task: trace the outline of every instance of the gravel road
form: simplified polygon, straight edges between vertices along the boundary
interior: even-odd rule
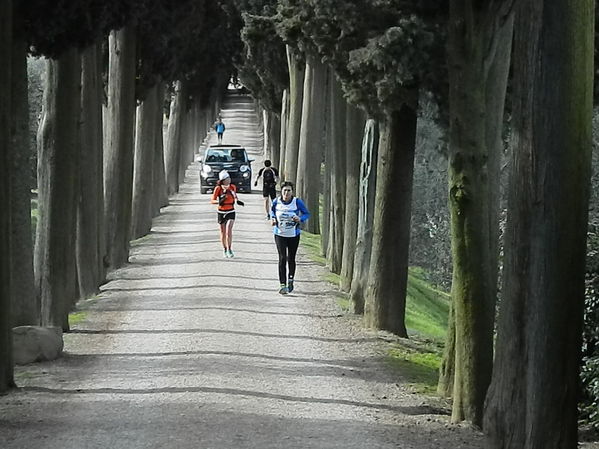
[[[219,245],[214,205],[209,205],[209,195],[200,195],[196,163],[191,165],[181,190],[155,220],[150,234],[132,243],[130,264],[112,273],[98,296],[80,304],[87,314],[65,338],[65,356],[56,361],[16,368],[19,390],[0,398],[0,448],[112,448],[191,448],[198,449],[233,448],[334,448],[471,449],[483,447],[480,433],[466,426],[449,425],[447,412],[432,400],[411,392],[400,375],[385,364],[384,357],[389,343],[383,334],[362,329],[357,319],[343,314],[337,304],[335,287],[321,279],[325,269],[314,263],[300,250],[295,292],[285,297],[277,294],[276,255],[271,229],[264,217],[261,194],[244,194],[245,208],[239,208],[234,233],[235,259],[224,259]],[[255,159],[255,172],[262,164],[261,139],[251,101],[234,96],[224,103],[225,143],[244,143]]]

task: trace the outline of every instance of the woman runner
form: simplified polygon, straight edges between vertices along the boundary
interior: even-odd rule
[[[279,263],[278,268],[280,285],[279,293],[284,295],[294,290],[294,277],[296,269],[296,263],[295,259],[300,239],[300,231],[299,224],[305,222],[311,215],[302,200],[293,196],[293,184],[290,182],[284,182],[281,187],[281,196],[274,199],[271,210],[271,219],[275,241],[279,256]],[[287,275],[287,266],[288,268],[288,278]]]
[[[222,170],[219,174],[219,180],[212,196],[211,203],[218,204],[217,215],[217,219],[220,229],[220,240],[223,247],[224,257],[229,258],[235,257],[232,248],[232,231],[235,220],[235,202],[241,206],[244,206],[244,202],[238,199],[235,185],[231,183],[230,175],[226,170]]]

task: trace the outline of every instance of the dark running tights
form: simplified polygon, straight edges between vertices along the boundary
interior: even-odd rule
[[[279,279],[281,284],[285,284],[287,281],[286,273],[287,265],[289,266],[289,278],[294,278],[296,267],[296,263],[295,259],[299,243],[300,236],[290,237],[282,237],[275,234],[275,241],[279,256]]]

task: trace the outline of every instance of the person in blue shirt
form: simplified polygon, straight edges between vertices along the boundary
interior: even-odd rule
[[[270,214],[276,246],[278,251],[279,259],[278,269],[280,285],[279,293],[284,295],[294,290],[294,279],[296,268],[296,263],[295,259],[300,239],[300,229],[299,225],[307,220],[311,216],[303,201],[293,195],[293,183],[286,181],[281,186],[281,196],[273,200]]]
[[[214,128],[217,133],[218,140],[218,144],[222,144],[223,135],[225,130],[225,125],[222,121],[221,117],[219,115],[214,125]]]

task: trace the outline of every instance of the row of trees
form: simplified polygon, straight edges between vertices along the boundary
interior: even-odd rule
[[[176,192],[196,149],[207,134],[234,69],[233,62],[241,45],[226,2],[150,0],[86,0],[81,2],[36,0],[17,3],[1,0],[2,30],[0,53],[3,61],[2,75],[1,198],[3,203],[0,261],[2,288],[0,295],[0,393],[13,385],[11,354],[11,328],[20,325],[57,326],[69,330],[68,314],[77,300],[96,293],[107,272],[121,266],[128,261],[129,241],[150,232],[152,218],[168,203],[168,196]],[[46,57],[43,104],[37,139],[38,224],[34,242],[31,236],[29,146],[29,115],[27,85],[27,53]],[[163,136],[164,105],[168,118],[167,136]],[[232,27],[212,27],[212,20],[230,23]]]
[[[309,231],[320,232],[330,269],[341,274],[341,288],[350,293],[354,312],[364,314],[366,324],[405,336],[405,305],[410,236],[412,180],[419,106],[433,101],[439,110],[437,121],[447,132],[453,278],[451,321],[439,391],[453,397],[453,421],[467,420],[484,428],[492,448],[575,448],[577,443],[577,390],[584,297],[584,269],[590,168],[593,73],[594,2],[586,0],[546,2],[542,0],[438,1],[265,0],[243,3],[245,53],[239,75],[273,120],[279,119],[279,136],[268,136],[270,158],[279,162],[284,179],[297,182],[297,190],[313,211],[319,209],[319,194],[323,199],[322,224],[313,219]],[[510,170],[508,215],[503,248],[502,298],[496,323],[500,244],[499,239],[500,159],[503,152],[504,109],[510,72]],[[289,76],[287,82],[280,72],[286,59]],[[324,177],[321,183],[320,168],[324,161]]]

